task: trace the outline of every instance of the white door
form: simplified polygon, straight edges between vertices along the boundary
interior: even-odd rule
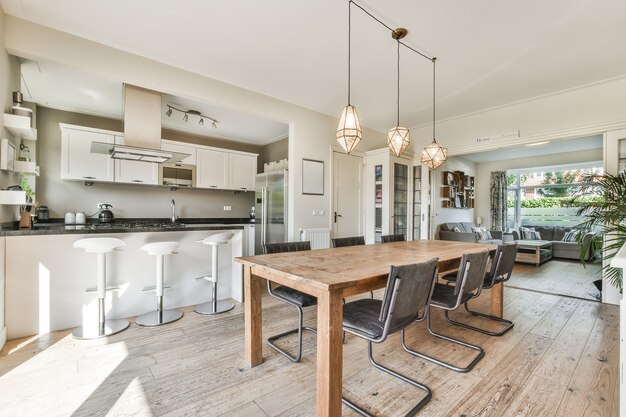
[[[337,238],[342,237],[359,236],[363,234],[362,227],[364,214],[362,192],[363,194],[363,159],[360,157],[348,155],[342,153],[334,152],[333,161],[333,206],[332,221],[333,237]]]

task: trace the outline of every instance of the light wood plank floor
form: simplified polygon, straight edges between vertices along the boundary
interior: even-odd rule
[[[527,264],[516,263],[514,269],[511,279],[506,284],[506,286],[559,295],[563,295],[592,300],[596,300],[596,296],[599,292],[592,282],[601,278],[600,273],[601,268],[600,264],[589,264],[584,266],[575,260],[553,259],[537,267],[533,265]]]
[[[265,363],[252,369],[246,367],[243,358],[243,318],[241,305],[234,310],[221,316],[200,316],[187,309],[182,321],[157,328],[142,328],[133,324],[127,331],[106,339],[87,341],[73,340],[67,331],[8,342],[0,353],[0,415],[5,416],[309,416],[314,415],[315,367],[315,338],[305,332],[303,361],[295,365],[268,347],[264,348]],[[375,348],[375,356],[383,363],[427,384],[434,392],[433,399],[418,416],[568,416],[618,416],[618,360],[619,336],[618,307],[593,302],[514,289],[505,289],[505,315],[516,323],[513,330],[501,338],[490,337],[446,325],[440,311],[434,311],[433,326],[446,333],[479,344],[486,349],[486,357],[469,374],[458,374],[412,357],[401,349],[397,334]],[[413,388],[373,368],[367,360],[366,343],[357,337],[348,336],[344,348],[344,395],[369,408],[373,414],[385,416],[403,415],[422,394]],[[409,346],[465,364],[469,356],[464,350],[435,340],[427,333],[424,323],[417,323],[408,331]],[[296,321],[295,310],[266,296],[264,300],[264,336],[292,328]],[[477,309],[488,309],[489,291],[474,304]],[[305,312],[308,324],[314,324],[315,312],[309,309]],[[283,343],[293,348],[296,342],[293,338]],[[344,416],[356,415],[344,407]]]

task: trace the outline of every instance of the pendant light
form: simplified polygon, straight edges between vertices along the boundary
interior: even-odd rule
[[[435,133],[435,122],[436,118],[435,107],[435,88],[436,82],[435,75],[436,73],[435,68],[436,58],[432,57],[433,69],[433,141],[422,150],[421,163],[425,165],[430,169],[433,170],[440,166],[447,160],[448,152],[447,148],[443,147],[436,142]]]
[[[402,39],[407,33],[407,29],[400,28],[392,31],[392,36],[397,42],[397,119],[396,126],[387,132],[388,146],[398,158],[408,146],[410,143],[410,131],[405,127],[401,127],[399,122],[400,108],[400,43],[399,39]]]
[[[356,146],[360,141],[362,137],[362,132],[359,119],[356,108],[350,102],[351,76],[351,19],[351,1],[348,2],[349,10],[348,39],[348,98],[347,103],[342,112],[336,134],[337,140],[346,153],[349,154]]]

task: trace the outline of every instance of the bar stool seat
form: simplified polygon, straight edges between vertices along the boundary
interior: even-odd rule
[[[163,309],[164,272],[164,256],[176,253],[180,246],[178,242],[167,241],[163,242],[156,242],[147,244],[141,247],[140,250],[156,257],[156,285],[155,290],[157,298],[157,310],[140,315],[136,319],[137,325],[152,327],[170,323],[178,320],[183,317],[183,312],[175,309],[167,310]]]
[[[128,328],[129,324],[128,320],[118,319],[105,319],[106,276],[106,254],[127,246],[123,240],[115,238],[85,238],[74,242],[73,247],[83,249],[88,253],[95,253],[97,256],[97,284],[98,306],[98,323],[91,326],[85,325],[77,328],[72,332],[72,336],[78,339],[94,339],[109,336],[120,332]]]
[[[225,232],[212,235],[204,239],[196,242],[211,246],[211,252],[212,250],[211,263],[211,274],[196,278],[196,280],[202,280],[211,282],[212,286],[212,297],[211,301],[200,304],[195,307],[195,311],[200,314],[207,315],[220,314],[231,310],[234,308],[234,304],[227,300],[217,300],[218,268],[218,247],[229,243],[235,235],[231,232]]]

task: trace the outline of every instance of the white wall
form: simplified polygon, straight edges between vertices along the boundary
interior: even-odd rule
[[[475,176],[476,172],[476,164],[461,157],[449,157],[449,159],[439,168],[432,173],[433,186],[432,191],[434,207],[432,215],[435,234],[433,236],[438,239],[438,229],[440,224],[450,222],[475,222],[474,209],[467,209],[445,208],[441,207],[441,196],[442,174],[445,171],[463,171],[466,175]]]
[[[476,164],[475,192],[476,198],[476,203],[475,208],[476,216],[482,216],[486,228],[490,228],[490,173],[494,171],[505,171],[515,169],[550,166],[560,164],[567,164],[589,162],[602,160],[602,149],[589,150],[570,152],[532,157],[493,161]]]
[[[328,227],[330,223],[331,192],[330,181],[330,147],[335,141],[337,119],[263,95],[106,46],[13,17],[7,15],[5,46],[11,54],[27,58],[61,63],[111,79],[171,94],[196,100],[290,124],[289,140],[290,188],[289,200],[291,215],[289,222],[289,234],[291,239],[297,238],[296,232],[299,227]],[[301,196],[301,161],[303,157],[325,161],[325,194],[321,196]],[[360,150],[374,149],[385,145],[384,134],[366,130]],[[312,216],[311,207],[325,209],[326,216]],[[338,116],[341,109],[337,108]]]

